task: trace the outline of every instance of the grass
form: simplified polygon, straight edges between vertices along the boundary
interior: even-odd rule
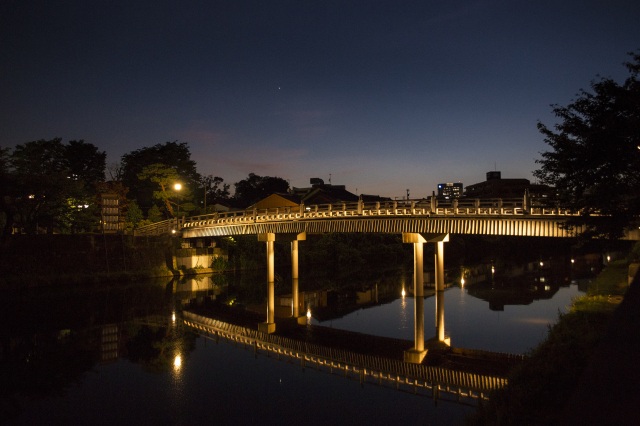
[[[531,352],[526,361],[511,372],[508,386],[492,395],[489,402],[479,406],[477,412],[466,421],[467,425],[537,425],[556,424],[558,417],[562,412],[563,405],[575,390],[580,377],[596,347],[606,332],[608,323],[627,289],[628,265],[626,261],[612,262],[589,285],[587,294],[576,299],[567,314],[559,314],[558,322],[550,328],[547,339]]]

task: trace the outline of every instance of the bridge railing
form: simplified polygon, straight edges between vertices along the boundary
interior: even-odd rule
[[[180,229],[181,229],[184,220],[177,218],[170,219],[154,223],[148,225],[142,226],[134,230],[134,236],[149,236],[164,235],[174,233]]]
[[[434,197],[424,199],[369,202],[364,201],[309,205],[263,209],[253,209],[225,212],[219,212],[185,218],[183,222],[178,223],[173,219],[139,228],[135,235],[154,235],[170,232],[178,226],[189,228],[220,225],[267,222],[367,216],[413,216],[436,217],[459,216],[492,216],[496,215],[517,216],[568,216],[577,214],[565,209],[552,208],[526,198],[511,198],[473,199],[465,198],[449,200],[440,200]]]

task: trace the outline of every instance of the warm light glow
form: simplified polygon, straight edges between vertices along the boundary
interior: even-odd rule
[[[176,233],[176,230],[174,229],[172,229],[171,233],[174,234]]]
[[[175,356],[173,364],[175,370],[179,370],[181,368],[182,362],[181,355],[179,354]]]
[[[173,190],[180,191],[182,188],[182,184],[180,183],[175,183],[173,187],[175,189]]]
[[[608,254],[607,259],[608,263],[611,259],[611,258]]]
[[[402,288],[401,295],[403,298],[406,296],[406,292],[404,288]]]
[[[544,265],[543,261],[540,261],[539,263],[540,267],[543,267]]]
[[[575,260],[573,259],[571,259],[571,263],[574,264],[575,262]]]
[[[176,321],[176,316],[175,312],[172,312],[172,316],[171,318],[173,323],[177,322]]]
[[[495,272],[495,268],[493,265],[491,268],[491,273],[494,274]]]
[[[465,284],[465,280],[464,277],[461,277],[460,282],[460,283],[463,288]]]
[[[311,312],[310,307],[308,310],[307,308],[307,312],[306,314],[307,320],[310,320],[312,315]]]

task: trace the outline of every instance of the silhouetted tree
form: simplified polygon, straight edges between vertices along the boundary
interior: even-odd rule
[[[219,202],[223,202],[228,200],[230,195],[229,191],[230,185],[224,183],[224,179],[220,177],[209,175],[202,177],[201,183],[204,189],[203,194],[204,194],[203,205],[203,212],[206,213],[207,207]]]
[[[38,227],[45,228],[51,233],[54,228],[63,231],[73,231],[88,230],[98,224],[98,206],[95,201],[96,195],[96,183],[104,179],[105,159],[105,152],[99,152],[95,146],[81,141],[72,141],[66,146],[60,138],[49,140],[38,140],[16,146],[10,156],[4,151],[3,167],[10,181],[3,191],[3,207],[6,211],[7,217],[6,230],[15,223],[27,232],[37,232]]]
[[[145,167],[137,177],[142,181],[149,181],[156,184],[156,188],[153,192],[153,198],[162,202],[168,214],[172,217],[176,216],[173,206],[174,204],[176,207],[189,204],[190,208],[183,207],[183,210],[188,211],[193,209],[192,204],[189,200],[191,199],[191,192],[188,186],[182,185],[182,180],[174,168],[159,163],[156,163]],[[179,184],[179,188],[175,187]]]
[[[250,173],[247,179],[235,183],[235,191],[234,198],[239,206],[243,207],[247,207],[264,198],[274,193],[283,193],[288,191],[289,185],[287,181],[278,177],[259,176],[253,173]]]
[[[137,200],[138,204],[143,211],[149,209],[155,204],[153,192],[157,190],[157,183],[147,180],[141,180],[139,176],[145,167],[155,164],[161,164],[174,170],[184,187],[194,192],[200,185],[200,176],[196,170],[196,162],[191,159],[191,154],[187,143],[179,143],[175,141],[143,148],[133,151],[122,156],[121,169],[120,173],[125,186],[129,188],[129,197]]]
[[[631,75],[621,84],[605,77],[591,83],[592,92],[581,90],[577,99],[565,107],[555,105],[552,110],[561,121],[551,129],[539,122],[538,127],[552,151],[541,153],[542,159],[536,161],[542,167],[533,173],[542,183],[554,186],[557,194],[556,202],[561,206],[583,213],[570,221],[571,225],[587,225],[589,236],[603,236],[614,238],[621,236],[625,229],[637,227],[640,210],[640,123],[640,84],[638,80],[640,69],[640,54],[630,53],[633,61],[625,64]],[[595,213],[605,215],[598,217],[590,216]]]

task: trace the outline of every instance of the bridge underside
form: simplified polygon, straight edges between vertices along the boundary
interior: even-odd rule
[[[303,232],[310,234],[335,233],[388,233],[396,234],[409,233],[494,235],[513,236],[554,237],[570,238],[576,236],[580,233],[577,229],[569,230],[562,227],[563,222],[556,219],[534,218],[500,217],[458,218],[450,218],[347,218],[324,220],[302,220],[275,222],[256,222],[237,224],[224,224],[190,223],[188,227],[182,228],[182,238],[189,238],[264,234],[268,233],[283,234],[299,234]]]

